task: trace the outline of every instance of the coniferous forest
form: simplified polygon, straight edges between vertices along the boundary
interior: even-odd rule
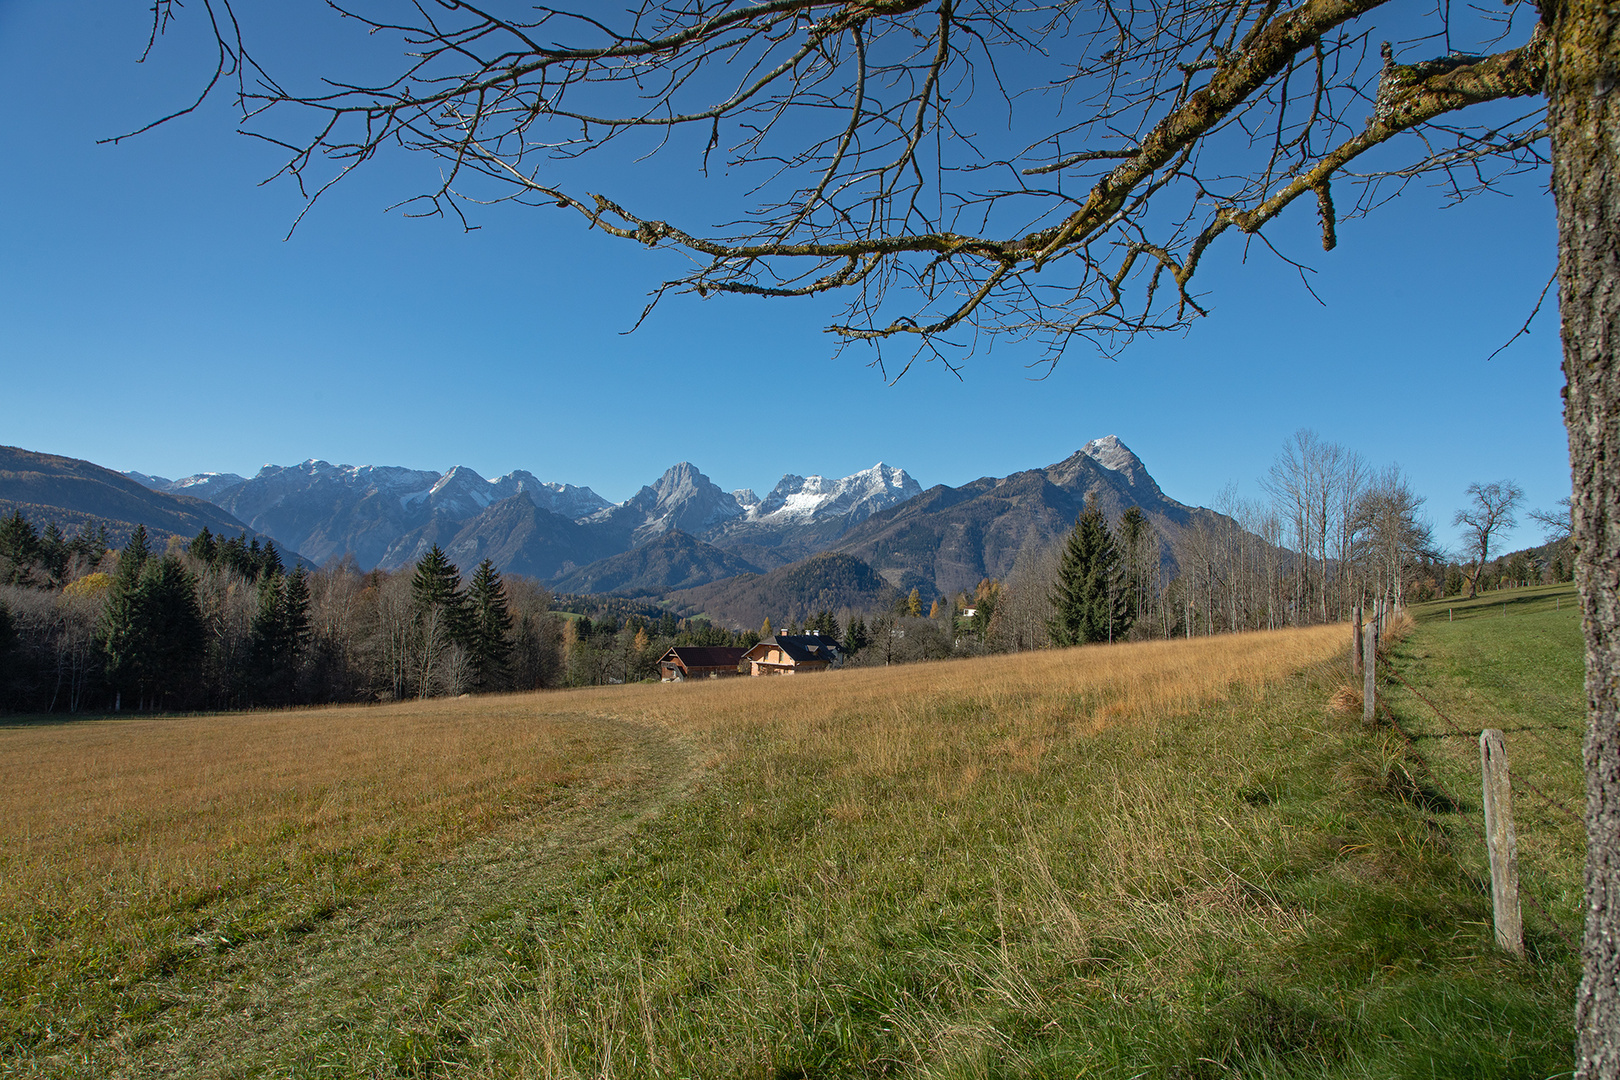
[[[552,609],[553,594],[525,577],[506,578],[486,559],[468,579],[436,546],[411,569],[361,572],[347,559],[316,569],[286,565],[274,545],[202,532],[187,543],[174,537],[159,551],[139,526],[122,549],[110,549],[104,532],[82,532],[70,538],[52,523],[39,531],[19,513],[0,521],[0,711],[43,713],[150,710],[216,710],[425,697],[632,681],[656,675],[656,661],[671,644],[751,644],[758,636],[717,630],[702,620],[598,613],[597,619]]]

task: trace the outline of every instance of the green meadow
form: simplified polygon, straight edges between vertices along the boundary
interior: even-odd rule
[[[1365,728],[1350,684],[1347,626],[1079,649],[787,678],[623,687],[352,709],[0,729],[5,986],[0,1072],[17,1076],[920,1077],[1554,1077],[1570,1072],[1580,904],[1582,696],[1579,619],[1568,587],[1424,607],[1390,649],[1392,722]],[[1506,730],[1515,783],[1528,951],[1521,959],[1495,949],[1481,827],[1477,735],[1485,726]]]

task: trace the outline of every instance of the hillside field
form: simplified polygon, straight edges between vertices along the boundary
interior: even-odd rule
[[[28,723],[0,726],[0,1076],[914,1077],[1549,1077],[1569,1074],[1581,896],[1581,641],[1573,591],[1567,585],[1423,607],[1409,635],[1391,645],[1393,721],[1365,729],[1350,696],[1346,626],[1045,652],[781,679],[744,679],[251,714]],[[1528,955],[1520,960],[1495,950],[1480,822],[1479,727],[1505,728],[1516,785]]]

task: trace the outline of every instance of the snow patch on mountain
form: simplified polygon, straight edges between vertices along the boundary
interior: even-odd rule
[[[888,466],[880,462],[871,468],[839,479],[813,475],[805,477],[787,474],[764,499],[745,508],[748,521],[774,522],[805,522],[834,515],[847,516],[852,525],[887,507],[921,493],[920,485],[902,469]]]
[[[1113,471],[1127,471],[1133,468],[1141,468],[1141,462],[1116,435],[1111,434],[1090,441],[1082,447],[1081,451],[1100,465]]]

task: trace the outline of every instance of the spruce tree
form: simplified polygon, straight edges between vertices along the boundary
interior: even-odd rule
[[[261,577],[266,574],[278,576],[285,574],[285,568],[282,560],[274,544],[267,541],[263,547],[258,553],[258,573]]]
[[[60,586],[64,583],[69,557],[68,543],[57,523],[53,520],[47,524],[40,537],[39,550],[40,565],[45,569],[53,584]]]
[[[475,668],[477,685],[483,688],[501,687],[505,684],[511,647],[510,639],[511,620],[502,580],[492,561],[486,558],[477,567],[468,591],[471,650]]]
[[[38,560],[40,553],[40,540],[32,524],[19,511],[0,521],[0,584],[23,584],[27,582],[29,569]]]
[[[1128,613],[1133,623],[1142,615],[1142,610],[1146,605],[1146,594],[1150,576],[1148,543],[1152,536],[1153,526],[1139,506],[1131,506],[1123,514],[1119,523],[1118,534],[1122,557]]]
[[[465,600],[459,571],[438,545],[433,545],[428,553],[418,562],[412,581],[412,602],[419,612],[432,608],[454,609],[459,614]]]
[[[287,650],[286,635],[286,611],[282,577],[266,575],[258,580],[258,605],[250,627],[248,692],[256,703],[281,704],[281,673],[284,667]]]
[[[147,611],[142,592],[142,570],[151,557],[145,527],[138,524],[122,551],[105,600],[97,630],[97,638],[104,655],[105,671],[117,703],[121,704],[123,694],[129,693],[137,705],[144,676],[144,644],[149,638]]]
[[[147,635],[142,645],[141,680],[146,697],[155,705],[167,702],[184,703],[195,697],[197,669],[205,646],[205,630],[196,594],[195,581],[182,562],[173,555],[147,561],[141,576],[140,601],[144,609],[142,619]]]
[[[1051,600],[1054,612],[1047,625],[1055,644],[1063,646],[1118,639],[1128,631],[1130,623],[1118,552],[1104,516],[1093,500],[1089,500],[1068,537]]]
[[[437,544],[418,563],[412,581],[412,601],[416,647],[413,667],[416,673],[417,693],[424,698],[440,687],[444,661],[454,646],[470,647],[466,599],[458,569]]]
[[[206,565],[212,566],[218,561],[218,545],[211,531],[205,526],[187,547],[188,553]]]
[[[285,578],[283,603],[284,615],[284,637],[287,644],[289,659],[295,664],[300,661],[307,647],[310,635],[310,621],[309,612],[311,600],[307,572],[304,566],[298,565]]]

